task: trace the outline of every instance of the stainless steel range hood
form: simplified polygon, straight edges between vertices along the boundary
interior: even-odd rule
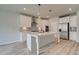
[[[31,29],[32,32],[37,32],[38,31],[36,19],[35,17],[32,17]]]

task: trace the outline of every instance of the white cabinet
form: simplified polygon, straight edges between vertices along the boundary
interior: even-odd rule
[[[40,27],[44,30],[45,30],[45,26],[49,26],[49,24],[48,20],[37,19],[38,27]]]
[[[77,16],[71,16],[70,19],[70,27],[77,27]],[[70,40],[78,41],[77,40],[77,30],[76,32],[72,31],[70,31]]]
[[[70,19],[70,26],[77,26],[77,16],[71,16]]]
[[[26,16],[22,15],[20,15],[20,27],[26,27],[26,29],[27,31],[27,27],[31,27],[31,17]],[[22,32],[24,31],[20,32],[20,38],[21,42],[26,40],[26,32]]]
[[[49,26],[49,30],[52,32],[56,32],[57,34],[58,30],[58,22],[59,18],[57,16],[56,18],[52,18],[48,20],[49,25],[48,23]]]
[[[59,19],[59,23],[68,23],[69,21],[69,17],[64,17]]]
[[[59,19],[59,23],[68,23],[69,21],[69,27],[77,27],[77,16],[75,15],[71,16],[65,17]],[[70,40],[78,41],[77,40],[77,31],[75,32],[70,30]],[[64,29],[66,29],[66,26],[64,26]]]
[[[31,27],[31,17],[26,16],[22,15],[20,15],[20,26],[23,27]]]

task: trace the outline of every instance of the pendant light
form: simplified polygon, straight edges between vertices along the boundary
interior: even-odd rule
[[[39,20],[41,18],[40,13],[40,8],[41,4],[38,4],[38,10],[39,8],[38,12],[38,16],[37,14]]]

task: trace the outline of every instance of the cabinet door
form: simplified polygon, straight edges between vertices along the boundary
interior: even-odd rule
[[[31,17],[26,17],[26,21],[27,27],[31,27]]]
[[[41,27],[44,31],[45,29],[45,25],[46,27],[49,23],[48,22],[48,20],[45,20],[37,19],[38,27]]]
[[[77,16],[73,16],[71,17],[70,18],[70,26],[77,26]]]
[[[20,15],[20,25],[21,27],[25,27],[26,25],[26,16]]]
[[[59,23],[68,23],[69,21],[69,17],[64,17],[59,19]]]
[[[77,16],[71,16],[70,19],[70,27],[77,27]],[[77,39],[77,30],[76,32],[72,31],[70,31],[70,40],[72,40],[76,41]]]
[[[23,27],[31,27],[31,17],[26,16],[22,15],[20,15],[20,26]]]

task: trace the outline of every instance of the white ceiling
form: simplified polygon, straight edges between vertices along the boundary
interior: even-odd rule
[[[75,12],[79,10],[79,4],[42,4],[40,7],[40,15],[43,17],[49,16],[52,17],[58,16],[69,13]],[[4,4],[0,4],[0,9],[8,10],[11,11],[15,12],[24,13],[32,15],[37,16],[38,11],[39,13],[39,8],[37,4],[6,4],[8,5]],[[72,11],[69,11],[69,8],[72,8]],[[53,10],[52,11],[50,14],[49,9]],[[26,10],[25,10],[22,8],[26,8]]]

